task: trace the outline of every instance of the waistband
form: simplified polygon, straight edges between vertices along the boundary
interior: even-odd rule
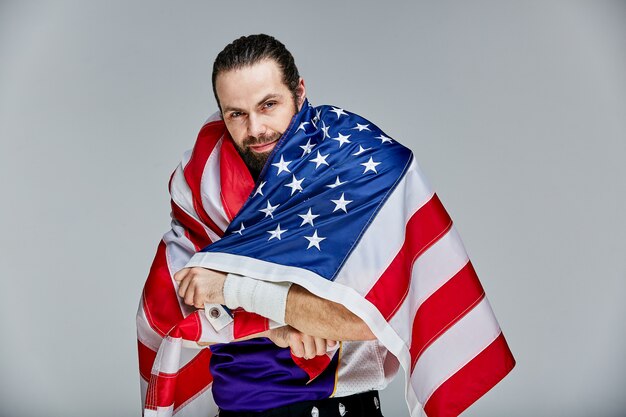
[[[355,417],[359,416],[370,417],[382,417],[379,398],[378,391],[369,391],[344,397],[335,397],[321,400],[300,402],[260,412],[241,412],[220,410],[218,417],[345,417]]]

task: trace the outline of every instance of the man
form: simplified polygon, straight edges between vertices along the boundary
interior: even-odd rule
[[[138,317],[141,351],[148,357],[142,376],[151,383],[146,387],[146,414],[190,410],[209,413],[193,405],[203,386],[188,388],[204,374],[181,384],[192,365],[209,362],[213,396],[222,416],[311,416],[382,416],[377,391],[385,387],[398,370],[398,357],[405,369],[412,368],[414,375],[431,366],[422,353],[436,351],[436,339],[469,310],[485,323],[484,339],[471,346],[473,356],[454,358],[454,367],[485,354],[487,344],[497,350],[496,383],[512,368],[512,359],[466,257],[457,257],[458,267],[427,285],[462,285],[443,295],[447,305],[451,295],[461,293],[468,299],[449,311],[433,326],[429,315],[424,319],[415,310],[424,297],[411,288],[413,261],[438,240],[445,246],[444,234],[454,241],[451,257],[460,254],[449,218],[422,178],[409,150],[396,143],[370,122],[336,107],[313,108],[306,99],[306,88],[290,54],[281,43],[266,34],[242,37],[226,47],[215,60],[212,80],[221,118],[205,125],[194,150],[172,177],[173,229],[164,239],[165,253],[156,257],[150,275],[172,272],[183,315],[164,306],[167,278],[156,284],[149,278]],[[436,388],[442,381],[426,381],[433,389],[415,388],[407,394],[413,415],[423,410],[436,415],[449,396]],[[191,359],[170,360],[181,348],[180,339],[210,345],[211,355],[200,353]],[[407,239],[400,252],[380,244],[388,231],[393,239],[416,235],[420,244]],[[408,230],[422,206],[433,207],[424,224],[432,231]],[[460,412],[478,397],[474,394],[456,402],[446,413]],[[416,197],[424,199],[403,215],[402,206]],[[496,382],[491,380],[468,390],[484,392]],[[230,315],[218,305],[227,305],[235,319],[229,323]],[[389,261],[377,259],[382,251],[389,252]],[[162,311],[170,309],[169,318],[161,319]],[[431,328],[422,331],[422,320]],[[194,198],[193,190],[205,190]],[[164,257],[167,268],[158,266]],[[172,374],[181,381],[173,385]]]

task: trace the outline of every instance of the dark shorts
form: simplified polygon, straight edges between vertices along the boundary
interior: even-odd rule
[[[345,397],[331,398],[322,400],[301,402],[260,412],[237,412],[220,410],[219,417],[345,417],[383,417],[380,407],[380,403],[377,391],[370,391]]]

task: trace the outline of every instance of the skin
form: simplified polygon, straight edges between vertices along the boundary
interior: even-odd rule
[[[216,89],[225,124],[239,152],[248,152],[251,158],[264,162],[289,124],[294,114],[301,109],[306,93],[304,80],[300,77],[295,101],[292,93],[282,80],[282,72],[274,60],[265,60],[254,65],[218,74],[216,81]],[[340,304],[316,296],[300,286],[293,284],[288,293],[285,316],[286,326],[251,336],[256,337],[265,336],[281,347],[290,347],[295,356],[309,358],[326,353],[327,346],[334,346],[336,340],[372,340],[376,338],[367,325],[357,316]],[[184,268],[175,274],[174,278],[179,285],[179,294],[186,304],[202,309],[205,303],[224,304],[223,289],[226,273],[199,267]]]

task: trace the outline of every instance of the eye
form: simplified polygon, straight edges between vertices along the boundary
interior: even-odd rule
[[[241,116],[243,114],[240,112],[231,112],[230,114],[230,118],[237,118]]]
[[[276,102],[272,101],[270,101],[265,103],[264,104],[264,108],[271,108],[276,105]]]

